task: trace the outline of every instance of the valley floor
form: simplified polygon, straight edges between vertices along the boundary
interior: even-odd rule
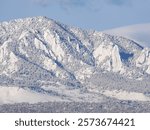
[[[77,102],[50,102],[44,103],[30,104],[26,103],[14,104],[10,105],[10,104],[1,105],[0,108],[0,112],[3,113],[149,113],[150,111],[150,103],[148,102],[138,102],[132,101],[114,100],[114,99],[106,102],[100,103],[95,103]]]

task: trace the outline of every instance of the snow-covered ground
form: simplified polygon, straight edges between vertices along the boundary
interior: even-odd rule
[[[134,92],[120,91],[116,90],[110,91],[111,90],[106,90],[101,93],[105,95],[106,95],[106,96],[115,98],[120,100],[124,100],[137,101],[150,101],[150,97],[148,97],[142,93]]]
[[[48,95],[47,94],[37,93],[33,91],[24,89],[22,88],[11,86],[7,87],[9,86],[2,87],[4,86],[0,86],[0,105],[3,104],[7,104],[22,103],[30,103],[32,104],[40,102],[46,102],[50,101],[53,102],[57,101],[55,102],[66,101],[61,99],[61,98]]]

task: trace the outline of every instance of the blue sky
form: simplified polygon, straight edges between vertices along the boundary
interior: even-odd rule
[[[150,21],[150,0],[0,0],[0,21],[4,21],[19,18],[29,17],[36,16],[46,16],[50,18],[54,19],[68,25],[80,27],[85,29],[89,29],[102,30],[129,25],[136,24],[145,23],[149,23]]]

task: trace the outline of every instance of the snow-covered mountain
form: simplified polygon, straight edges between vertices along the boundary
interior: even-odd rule
[[[28,102],[33,103],[51,101],[75,101],[98,102],[102,102],[110,98],[115,98],[120,100],[126,100],[124,97],[128,96],[127,100],[131,100],[150,101],[149,92],[150,80],[150,48],[146,48],[131,40],[122,37],[110,35],[101,32],[93,31],[88,31],[73,27],[70,27],[45,17],[32,17],[34,18],[19,19],[0,23],[0,94],[0,103],[13,103]],[[139,99],[134,97],[139,95]],[[117,93],[115,97],[113,93]],[[123,97],[119,96],[123,93]]]
[[[131,39],[137,42],[141,45],[145,46],[146,47],[150,47],[150,23],[145,23],[147,24],[139,24],[127,26],[118,28],[111,29],[109,30],[105,30],[104,32],[109,34],[112,35],[116,35],[125,37],[129,39]]]

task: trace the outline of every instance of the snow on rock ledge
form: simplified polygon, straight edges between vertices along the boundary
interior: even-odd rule
[[[121,71],[122,67],[122,63],[120,57],[119,50],[117,45],[116,44],[113,48],[112,53],[112,67],[114,72],[116,72]]]
[[[59,38],[57,34],[56,37],[48,30],[47,29],[44,33],[44,37],[47,43],[49,43],[49,45],[52,51],[56,57],[56,60],[60,61],[58,62],[62,61],[65,54],[64,50],[62,48],[59,43],[56,42],[60,39]]]
[[[119,49],[117,45],[113,46],[113,43],[109,43],[107,46],[103,43],[101,44],[97,47],[93,53],[94,57],[95,57],[97,66],[101,66],[103,68],[109,71],[111,70],[115,72],[119,72],[119,71],[123,70],[122,63],[119,52]]]
[[[144,71],[149,74],[150,74],[150,49],[146,48],[145,49],[144,48],[140,54],[141,55],[137,58],[136,62],[136,66],[140,68],[144,68],[142,69],[147,71]]]

